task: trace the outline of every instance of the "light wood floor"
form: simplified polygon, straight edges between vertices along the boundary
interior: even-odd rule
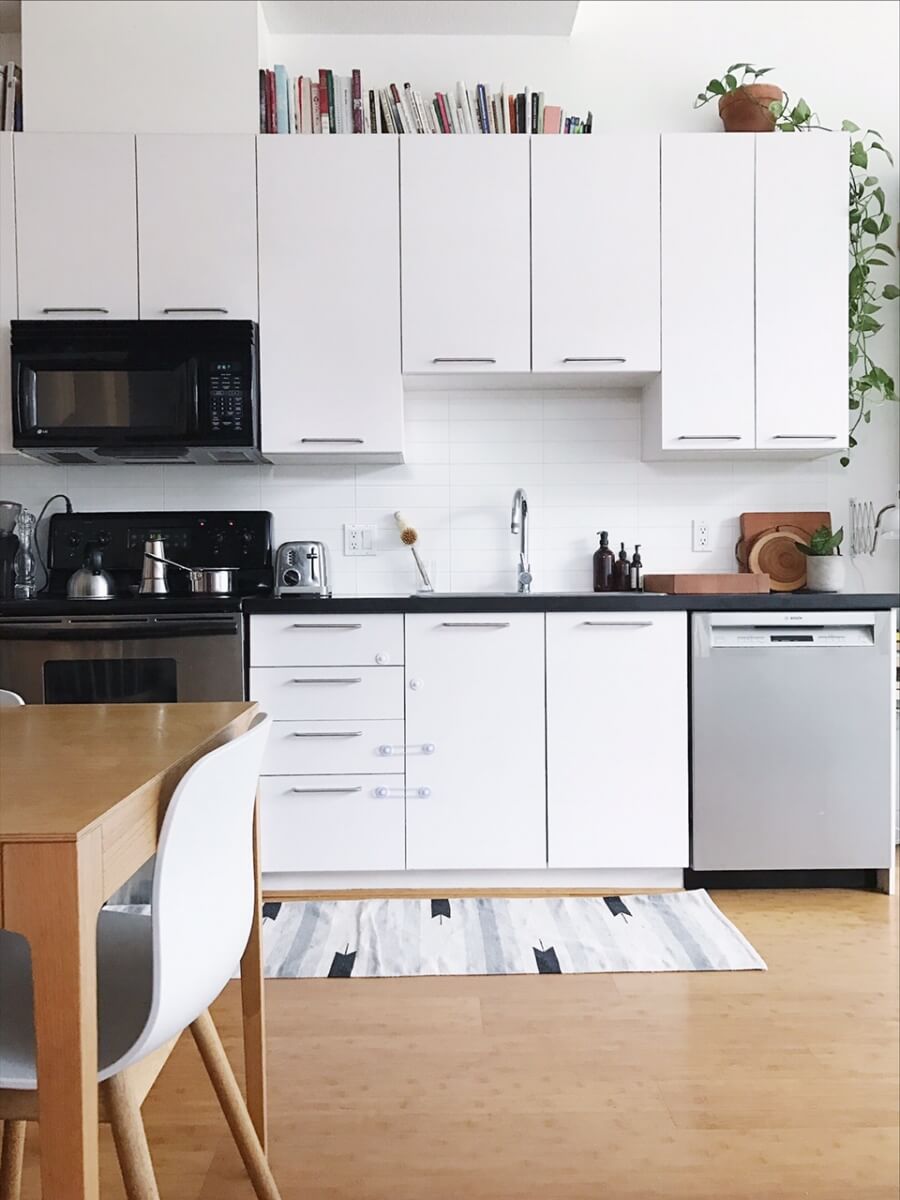
[[[718,893],[717,900],[769,963],[768,973],[433,979],[390,981],[274,981],[269,983],[272,1163],[285,1200],[826,1200],[898,1200],[898,909],[896,900],[862,892]],[[144,1107],[163,1200],[253,1200],[189,1036],[181,1042]],[[234,1062],[239,1060],[239,996],[232,984],[214,1011]],[[104,1200],[123,1197],[107,1131],[102,1132]],[[30,1126],[24,1198],[37,1200],[37,1132]]]

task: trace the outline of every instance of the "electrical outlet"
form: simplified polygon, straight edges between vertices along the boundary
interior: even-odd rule
[[[695,552],[711,552],[712,549],[709,522],[705,519],[701,518],[692,520],[692,550]]]
[[[374,544],[375,530],[374,525],[344,524],[343,528],[344,536],[344,556],[374,556],[376,552]]]

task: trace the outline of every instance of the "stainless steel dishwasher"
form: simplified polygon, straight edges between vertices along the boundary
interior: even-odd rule
[[[891,612],[791,612],[695,613],[692,624],[692,867],[697,871],[889,868],[893,859],[894,725],[894,626]]]

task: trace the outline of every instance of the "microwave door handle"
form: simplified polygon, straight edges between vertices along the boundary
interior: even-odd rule
[[[16,369],[16,423],[18,427],[17,431],[22,433],[32,431],[37,427],[37,416],[36,373],[33,368],[28,367],[20,363]]]
[[[188,371],[190,398],[190,428],[189,433],[199,437],[200,433],[199,402],[199,369],[196,357],[191,357],[188,361]]]

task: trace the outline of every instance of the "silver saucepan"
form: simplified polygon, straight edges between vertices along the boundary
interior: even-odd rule
[[[234,593],[237,568],[227,567],[201,568],[190,568],[166,558],[145,551],[145,557],[165,564],[188,574],[192,594],[229,595]]]

